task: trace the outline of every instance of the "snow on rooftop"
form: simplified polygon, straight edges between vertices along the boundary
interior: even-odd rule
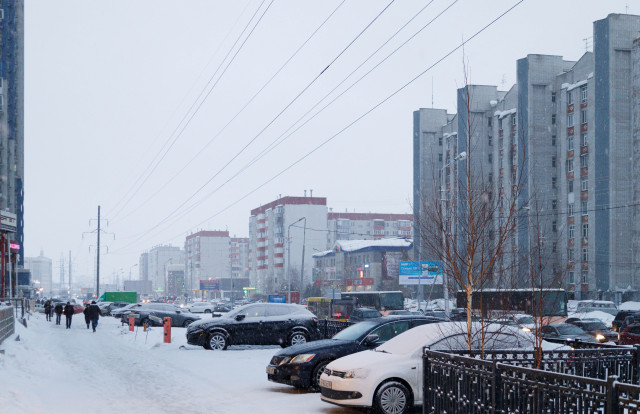
[[[340,240],[336,241],[335,245],[340,247],[341,250],[345,252],[353,252],[369,248],[404,248],[408,249],[412,247],[412,239],[396,238],[389,238],[391,239],[369,240]]]
[[[500,118],[500,119],[512,114],[515,114],[517,111],[516,107],[511,109],[503,111],[496,111],[494,114],[494,116],[496,116]]]
[[[443,138],[448,138],[453,136],[457,136],[457,132],[453,132],[449,133],[445,133],[443,134]]]
[[[498,101],[496,100],[490,100],[490,102],[489,102],[491,106],[491,107],[495,107],[498,103]]]
[[[333,250],[328,250],[319,252],[313,254],[312,257],[317,258],[328,256],[333,254],[334,253]]]
[[[589,79],[585,79],[572,84],[564,83],[561,85],[561,89],[567,89],[567,91],[570,91],[574,89],[584,85],[587,84],[588,80]]]

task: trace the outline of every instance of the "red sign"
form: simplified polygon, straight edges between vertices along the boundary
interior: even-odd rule
[[[300,292],[296,291],[292,291],[291,293],[290,291],[290,303],[294,303],[299,304],[300,302]]]
[[[346,282],[347,286],[361,286],[359,285],[365,286],[370,285],[374,285],[374,279],[372,278],[357,278],[355,279],[346,279]]]

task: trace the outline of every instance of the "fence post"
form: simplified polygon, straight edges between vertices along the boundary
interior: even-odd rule
[[[607,378],[607,394],[606,401],[605,414],[618,414],[618,391],[615,385],[615,383],[619,377],[614,375]]]
[[[506,412],[506,410],[503,410],[502,403],[502,387],[501,372],[498,366],[499,363],[495,360],[493,362],[492,389],[492,404],[494,412]]]
[[[640,368],[640,345],[635,345],[634,348],[635,351],[633,356],[632,361],[633,372],[631,376],[633,385],[634,384],[638,384],[640,376],[639,372]]]
[[[427,353],[429,349],[428,347],[423,347],[423,354],[422,359],[423,359],[422,382],[423,382],[422,389],[423,394],[422,399],[423,405],[422,403],[423,411],[422,409],[423,414],[428,413],[427,408],[427,383],[426,379],[428,375],[430,368],[430,364],[429,357]]]

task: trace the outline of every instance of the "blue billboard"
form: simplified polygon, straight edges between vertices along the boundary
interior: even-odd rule
[[[399,285],[438,284],[443,284],[443,273],[441,261],[399,261]]]

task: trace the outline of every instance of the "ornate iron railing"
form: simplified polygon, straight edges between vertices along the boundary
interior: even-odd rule
[[[325,339],[328,339],[334,336],[334,335],[352,324],[352,322],[336,320],[327,319],[319,320],[319,327],[322,334]]]

